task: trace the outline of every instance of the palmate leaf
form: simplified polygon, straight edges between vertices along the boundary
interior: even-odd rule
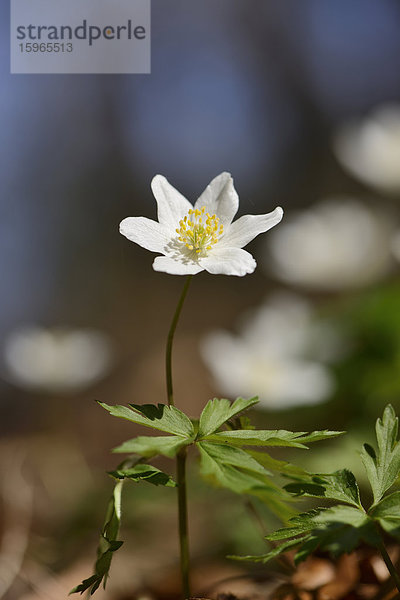
[[[296,482],[288,484],[284,487],[288,492],[300,496],[317,497],[340,501],[358,508],[362,508],[360,500],[358,485],[354,476],[349,470],[344,469],[328,474],[319,474],[311,475]]]
[[[362,457],[372,487],[374,502],[367,512],[362,508],[357,483],[353,474],[345,469],[328,474],[313,474],[307,473],[300,475],[292,472],[287,475],[295,481],[285,486],[286,490],[293,494],[339,501],[341,504],[329,508],[319,509],[290,518],[290,526],[280,529],[266,538],[273,542],[281,542],[279,546],[268,553],[259,557],[242,557],[243,560],[252,560],[266,562],[281,553],[298,546],[298,550],[294,559],[296,563],[302,561],[318,548],[331,554],[336,557],[346,552],[352,552],[362,541],[376,548],[381,546],[380,528],[400,541],[400,490],[384,496],[399,478],[400,468],[400,445],[397,439],[398,427],[398,420],[392,407],[388,405],[384,411],[382,419],[378,419],[376,424],[377,452],[370,445],[364,445]]]
[[[129,468],[123,468],[108,472],[109,475],[116,479],[128,479],[136,482],[143,481],[156,485],[162,485],[168,487],[176,487],[176,484],[170,476],[152,465],[144,464],[138,464]]]
[[[200,473],[206,480],[214,485],[228,489],[238,494],[245,494],[255,496],[264,502],[274,514],[286,522],[294,513],[286,503],[291,499],[286,493],[269,479],[267,470],[243,450],[228,446],[223,446],[207,442],[197,442],[197,446],[200,453]]]
[[[306,547],[302,546],[299,550],[295,557],[295,562],[299,562],[304,559],[317,548],[327,552],[336,557],[344,553],[348,553],[352,551],[363,541],[370,545],[375,546],[379,538],[373,521],[363,510],[348,506],[340,505],[323,510],[314,518],[315,524],[308,541]]]
[[[382,419],[378,419],[376,423],[376,433],[378,448],[376,452],[369,444],[364,444],[361,457],[369,479],[373,493],[374,503],[379,502],[386,491],[395,483],[400,471],[400,445],[397,439],[398,427],[398,419],[392,406],[388,404],[384,411]]]
[[[121,515],[121,498],[123,481],[118,481],[114,488],[113,494],[109,502],[97,552],[97,558],[93,575],[71,590],[69,594],[76,593],[83,593],[88,589],[92,596],[102,583],[105,589],[113,553],[120,548],[123,542],[117,540],[120,525]]]
[[[267,553],[257,557],[231,557],[236,559],[256,561],[265,563],[290,549],[299,547],[293,561],[297,564],[304,560],[318,548],[331,554],[336,557],[352,551],[363,541],[373,545],[377,544],[378,536],[372,519],[361,510],[350,506],[336,506],[331,508],[315,510],[300,514],[290,520],[290,527],[280,529],[265,538],[271,542],[282,541],[279,545]]]
[[[226,399],[219,399],[215,398],[209,401],[203,410],[200,417],[199,424],[198,438],[206,437],[215,432],[225,423],[243,411],[258,403],[258,398],[255,397],[250,399],[237,398],[233,403]]]
[[[225,447],[205,442],[196,443],[200,453],[200,474],[215,485],[227,488],[239,494],[248,492],[252,488],[261,484],[261,482],[269,473],[258,463],[244,452],[239,449],[230,447]]]
[[[140,436],[126,441],[119,446],[113,449],[113,453],[134,453],[146,458],[150,458],[158,455],[162,455],[171,458],[175,456],[183,446],[192,443],[190,439],[169,435],[171,436]]]
[[[307,444],[312,442],[335,437],[343,434],[345,432],[329,431],[316,431],[311,433],[303,432],[292,432],[284,430],[235,430],[231,431],[218,432],[207,436],[206,440],[218,443],[225,443],[234,446],[271,446],[293,447],[300,448],[307,448]]]
[[[130,404],[129,407],[120,405],[110,406],[101,402],[97,403],[111,414],[111,415],[131,421],[135,423],[139,424],[168,433],[188,438],[194,437],[194,428],[190,419],[181,411],[175,407],[162,404],[154,405],[151,404],[139,405]]]

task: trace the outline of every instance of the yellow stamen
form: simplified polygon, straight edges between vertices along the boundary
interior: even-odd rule
[[[190,251],[195,251],[196,255],[204,254],[211,250],[213,245],[217,243],[219,238],[223,232],[223,226],[215,214],[211,215],[207,212],[205,206],[194,209],[189,209],[188,214],[184,218],[179,221],[179,227],[175,231],[179,234],[177,239]]]

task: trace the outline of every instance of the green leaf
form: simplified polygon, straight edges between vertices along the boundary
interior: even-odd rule
[[[321,539],[318,535],[313,535],[311,534],[303,539],[298,550],[295,554],[293,558],[294,562],[296,566],[301,562],[307,559],[318,547],[320,545]]]
[[[279,541],[300,535],[311,531],[316,525],[316,521],[318,517],[324,509],[314,509],[307,512],[300,513],[290,519],[290,526],[281,528],[265,537],[270,541]]]
[[[355,550],[360,543],[365,542],[372,546],[376,546],[378,539],[378,535],[372,521],[365,518],[365,521],[359,527],[355,527],[349,524],[342,524],[338,522],[329,523],[324,527],[320,527],[314,530],[310,538],[305,545],[300,548],[294,559],[296,564],[305,559],[317,548],[324,552],[328,552],[335,558],[345,553],[349,553]]]
[[[398,419],[392,406],[388,404],[384,411],[382,419],[378,419],[376,423],[376,433],[378,448],[377,453],[369,444],[364,444],[361,457],[369,479],[373,493],[374,500],[374,504],[378,503],[384,494],[395,482],[399,475],[400,469],[400,445],[397,440],[398,426]]]
[[[400,491],[397,491],[383,498],[379,503],[375,505],[370,509],[368,514],[374,518],[390,517],[400,519]]]
[[[92,596],[103,581],[103,586],[105,589],[112,558],[114,552],[120,548],[123,542],[117,540],[120,525],[121,515],[121,498],[123,482],[118,480],[114,488],[113,494],[109,502],[97,552],[97,560],[95,564],[95,573],[90,577],[82,581],[82,583],[72,589],[70,593],[82,593],[89,589]]]
[[[97,402],[112,415],[121,418],[155,429],[187,438],[194,437],[194,431],[193,425],[189,418],[181,411],[175,407],[162,404],[154,405],[151,404],[139,405],[130,404],[129,407],[120,405],[110,406],[101,402]]]
[[[226,399],[219,399],[215,398],[207,403],[201,414],[199,424],[198,438],[203,438],[215,432],[226,422],[243,411],[258,403],[258,398],[256,397],[249,399],[238,398],[232,403]]]
[[[100,585],[102,580],[102,576],[94,575],[89,578],[83,580],[82,583],[74,587],[69,593],[69,595],[74,593],[78,593],[83,594],[86,590],[90,589],[90,594],[93,595]]]
[[[286,476],[303,477],[307,476],[310,474],[303,469],[295,465],[290,464],[290,463],[272,458],[269,454],[264,451],[251,450],[247,450],[247,453],[250,455],[267,469],[281,474]]]
[[[267,553],[263,555],[253,556],[250,555],[246,556],[240,556],[230,555],[226,557],[237,561],[248,561],[258,563],[266,563],[283,553],[298,545],[302,542],[308,539],[308,536],[303,536],[305,537],[292,540],[288,541],[274,548]]]
[[[384,530],[395,538],[400,539],[400,491],[391,494],[382,499],[379,503],[375,505],[370,509],[369,514],[373,519],[377,520]]]
[[[230,445],[241,446],[279,446],[303,448],[307,448],[306,443],[334,437],[342,434],[344,432],[324,431],[317,431],[309,434],[306,432],[292,432],[284,430],[234,430],[214,433],[206,438],[208,441],[212,441],[218,443],[224,442]]]
[[[234,430],[215,433],[207,437],[207,440],[217,443],[225,443],[234,446],[281,446],[303,448],[307,448],[301,443],[296,441],[299,436],[304,435],[283,430],[273,430],[269,431],[263,430]]]
[[[271,482],[265,469],[243,450],[227,446],[218,445],[203,441],[196,444],[199,450],[201,459],[200,464],[200,472],[203,477],[214,485],[226,488],[238,494],[247,494],[257,497],[267,505],[274,514],[285,520],[293,516],[293,512],[285,502],[291,498],[275,484]]]
[[[158,436],[154,437],[146,436],[141,436],[128,440],[119,446],[113,449],[113,453],[134,453],[147,458],[153,457],[157,455],[161,455],[173,458],[183,446],[187,445],[191,441],[178,436]]]
[[[314,431],[306,434],[302,437],[300,441],[304,444],[314,443],[315,442],[335,438],[345,434],[347,432],[343,431],[319,430],[321,431]]]
[[[281,553],[298,546],[299,548],[294,558],[296,564],[304,560],[319,547],[321,551],[329,552],[336,557],[355,549],[362,540],[374,547],[379,539],[373,521],[362,510],[349,506],[340,505],[325,509],[318,509],[300,514],[290,519],[290,526],[280,529],[265,538],[271,542],[284,541],[268,553],[259,557],[243,557],[242,560],[254,560],[258,562],[266,562]]]
[[[151,465],[143,464],[138,464],[130,468],[124,469],[118,469],[107,473],[116,479],[129,479],[136,482],[145,481],[154,485],[161,485],[169,487],[176,487],[176,484],[170,476]]]
[[[239,448],[204,441],[197,443],[198,447],[203,450],[215,461],[225,465],[231,465],[252,472],[258,473],[262,475],[272,474],[268,471],[258,462],[245,451]]]
[[[351,525],[357,528],[362,526],[367,522],[368,518],[364,511],[350,506],[342,505],[337,505],[320,511],[319,514],[314,517],[313,521],[319,525],[329,523],[338,523]]]
[[[284,488],[290,493],[301,496],[316,497],[321,497],[329,499],[336,500],[349,504],[358,508],[362,508],[360,500],[358,485],[354,476],[349,470],[344,469],[333,473],[327,474],[310,475],[308,478],[298,482],[287,484]]]
[[[336,557],[353,550],[362,540],[374,546],[377,541],[377,534],[372,520],[363,512],[356,508],[342,505],[326,509],[319,509],[300,514],[290,520],[291,527],[281,529],[266,537],[270,541],[276,541],[285,540],[276,549],[261,558],[263,562],[269,560],[281,552],[298,545],[299,549],[294,558],[296,564],[304,560],[318,548],[331,554]]]
[[[209,481],[215,485],[227,488],[239,494],[246,493],[256,486],[261,485],[259,476],[259,472],[255,472],[243,471],[235,466],[219,459],[215,452],[210,448],[214,445],[201,442],[197,444],[200,454],[201,459],[200,466],[200,473]],[[230,463],[237,461],[237,456],[234,457],[232,452]],[[227,447],[225,449],[229,452],[236,449]],[[255,460],[254,462],[257,466],[264,470]]]
[[[309,546],[305,549],[305,553],[298,556],[297,561],[305,559],[317,546],[323,551],[327,551],[336,557],[354,550],[362,540],[371,545],[375,545],[377,540],[377,534],[372,520],[362,510],[349,506],[339,505],[326,509],[319,510],[312,513],[308,513],[303,520],[301,515],[291,520],[297,527],[306,526],[312,526],[312,536],[308,542]]]

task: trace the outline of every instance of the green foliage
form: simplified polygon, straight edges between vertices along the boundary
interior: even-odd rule
[[[268,473],[262,466],[245,452],[237,448],[229,447],[206,442],[200,442],[197,444],[200,454],[200,471],[203,476],[214,484],[227,488],[237,493],[250,493],[252,488],[256,486],[260,486],[268,481],[267,477]]]
[[[300,477],[309,475],[306,471],[300,467],[292,464],[286,461],[278,460],[272,457],[265,452],[256,450],[247,450],[247,453],[254,458],[262,465],[268,469],[286,476]]]
[[[362,542],[377,547],[382,545],[380,528],[400,541],[400,490],[384,496],[397,480],[400,474],[399,445],[397,440],[398,420],[392,407],[388,405],[384,411],[382,419],[378,419],[376,424],[377,452],[369,446],[364,445],[362,456],[374,497],[374,501],[367,511],[361,504],[357,482],[353,474],[346,469],[327,474],[298,473],[287,468],[286,474],[293,482],[285,486],[286,491],[297,496],[317,497],[341,503],[327,508],[321,508],[297,515],[289,520],[289,526],[278,530],[267,537],[270,542],[283,542],[264,555],[258,556],[231,557],[237,560],[248,560],[265,563],[290,549],[298,547],[294,559],[297,564],[305,559],[318,548],[335,556],[352,551]]]
[[[247,560],[265,563],[289,549],[298,548],[294,558],[296,564],[304,560],[317,549],[330,553],[336,557],[343,553],[353,551],[362,540],[374,546],[380,540],[373,520],[361,510],[348,506],[341,505],[325,509],[319,509],[300,514],[290,519],[290,527],[278,530],[265,539],[274,542],[284,540],[284,542],[264,555],[258,556],[230,557],[239,560]]]
[[[344,469],[330,474],[310,475],[308,480],[305,478],[298,482],[286,485],[285,488],[288,492],[301,496],[316,497],[323,497],[349,504],[358,508],[362,508],[360,500],[358,485],[354,476],[349,470]]]
[[[121,418],[155,429],[187,438],[194,435],[194,429],[191,420],[181,411],[175,407],[162,404],[154,405],[151,404],[139,405],[130,404],[129,407],[118,405],[112,406],[99,402],[99,404],[112,415]]]
[[[378,419],[376,425],[376,433],[378,449],[376,452],[370,445],[364,444],[361,457],[369,479],[373,493],[374,501],[376,504],[382,498],[384,494],[395,482],[400,470],[400,445],[397,440],[398,428],[398,419],[395,414],[393,407],[389,404],[384,411],[382,420]]]
[[[95,573],[90,577],[82,581],[83,582],[71,590],[70,594],[75,593],[83,593],[89,589],[92,596],[103,582],[103,587],[105,588],[112,559],[113,553],[120,548],[123,542],[117,540],[119,532],[121,517],[121,498],[123,482],[119,480],[115,485],[113,494],[109,502],[103,527],[100,537],[95,566]]]
[[[116,470],[109,473],[116,481],[113,494],[109,502],[103,527],[100,537],[95,566],[93,575],[71,590],[70,594],[75,593],[83,593],[88,589],[92,596],[102,583],[105,590],[113,554],[117,550],[122,546],[123,542],[117,540],[119,533],[121,518],[121,508],[122,490],[125,478],[135,482],[145,481],[154,485],[161,485],[169,487],[175,487],[176,483],[169,476],[153,466],[140,463],[131,459],[126,459]]]
[[[304,560],[318,548],[324,552],[328,552],[335,557],[339,556],[345,552],[352,552],[362,541],[375,546],[380,540],[373,520],[364,512],[350,506],[334,506],[330,508],[315,510],[300,514],[290,519],[290,527],[283,528],[268,536],[267,540],[274,542],[284,540],[284,542],[264,555],[256,556],[230,557],[239,560],[247,560],[265,563],[291,548],[299,547],[293,560],[297,564]]]
[[[204,441],[197,444],[202,458],[206,455],[210,457],[216,464],[232,466],[251,473],[256,474],[262,478],[266,475],[271,474],[258,462],[246,452],[238,448],[230,446],[222,445]]]
[[[207,403],[201,414],[199,422],[198,437],[201,438],[206,437],[218,430],[225,423],[243,411],[258,403],[258,398],[256,397],[247,400],[238,397],[233,403],[226,399],[219,399],[215,398]]]
[[[288,463],[274,459],[264,452],[257,452],[246,446],[279,446],[307,448],[307,443],[340,435],[341,432],[319,431],[310,433],[279,430],[256,431],[242,414],[257,403],[257,398],[246,399],[237,398],[233,403],[226,399],[214,398],[207,403],[200,416],[199,421],[190,421],[186,415],[174,407],[163,405],[130,405],[130,407],[100,405],[113,415],[125,419],[172,434],[167,436],[139,436],[125,442],[113,450],[117,453],[134,453],[143,458],[150,458],[161,455],[173,458],[183,446],[194,445],[200,454],[200,473],[206,480],[214,485],[226,488],[236,493],[254,495],[270,506],[271,510],[282,519],[287,520],[294,512],[286,505],[291,496],[271,481],[270,476],[274,473],[304,475],[304,471]]]
[[[277,446],[303,448],[307,448],[306,444],[316,441],[332,438],[342,434],[344,432],[330,431],[317,431],[309,434],[305,432],[292,432],[284,430],[238,430],[234,431],[228,431],[218,432],[206,438],[217,443],[226,443],[233,446]]]
[[[274,459],[264,451],[258,451],[247,447],[285,446],[305,449],[308,443],[333,437],[342,433],[333,431],[299,432],[295,433],[283,430],[257,431],[241,413],[257,404],[257,398],[246,399],[238,398],[232,403],[228,400],[215,398],[208,402],[201,414],[199,421],[192,420],[175,407],[162,404],[146,405],[112,406],[99,402],[102,407],[112,415],[169,434],[158,436],[141,436],[128,440],[112,451],[116,453],[127,453],[137,455],[133,462],[130,458],[109,474],[117,480],[115,490],[101,538],[94,574],[71,591],[83,593],[87,589],[92,595],[102,582],[106,583],[113,553],[123,542],[117,541],[120,519],[121,492],[123,481],[127,479],[136,482],[144,481],[156,485],[175,487],[175,483],[170,476],[151,465],[143,464],[145,460],[160,455],[172,458],[185,446],[194,445],[200,454],[200,474],[214,485],[224,487],[236,493],[252,495],[263,501],[284,522],[294,515],[288,504],[291,500],[290,494],[271,481],[271,476],[275,473],[298,477],[309,476],[305,471],[286,462]]]
[[[384,530],[398,540],[400,540],[400,492],[394,492],[384,498],[370,510],[371,516],[376,519]]]
[[[170,476],[151,465],[145,464],[138,464],[129,468],[124,468],[109,472],[110,475],[116,479],[128,479],[136,482],[145,481],[157,486],[162,485],[168,487],[176,487],[176,484]]]
[[[162,455],[171,458],[173,458],[182,447],[190,443],[190,439],[186,439],[179,436],[139,436],[125,442],[119,446],[113,449],[113,453],[132,453],[137,454],[143,457],[150,458],[158,455]]]

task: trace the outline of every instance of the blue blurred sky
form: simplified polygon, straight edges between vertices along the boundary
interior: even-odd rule
[[[12,328],[15,323],[54,317],[68,318],[69,298],[83,293],[79,285],[87,272],[95,273],[94,279],[108,276],[101,266],[105,249],[119,243],[117,228],[119,217],[154,211],[149,188],[150,177],[160,171],[191,198],[196,197],[211,178],[224,169],[233,172],[245,209],[255,212],[276,206],[276,194],[293,196],[293,183],[312,154],[315,130],[329,146],[329,128],[348,115],[364,111],[379,103],[400,98],[400,6],[396,0],[283,0],[274,3],[263,0],[205,0],[201,2],[177,0],[152,0],[152,74],[147,76],[33,75],[9,75],[9,3],[1,3],[0,115],[2,138],[0,162],[1,199],[0,240],[0,268],[2,275],[0,333]],[[79,261],[79,275],[68,279]],[[53,308],[63,298],[63,308]]]

